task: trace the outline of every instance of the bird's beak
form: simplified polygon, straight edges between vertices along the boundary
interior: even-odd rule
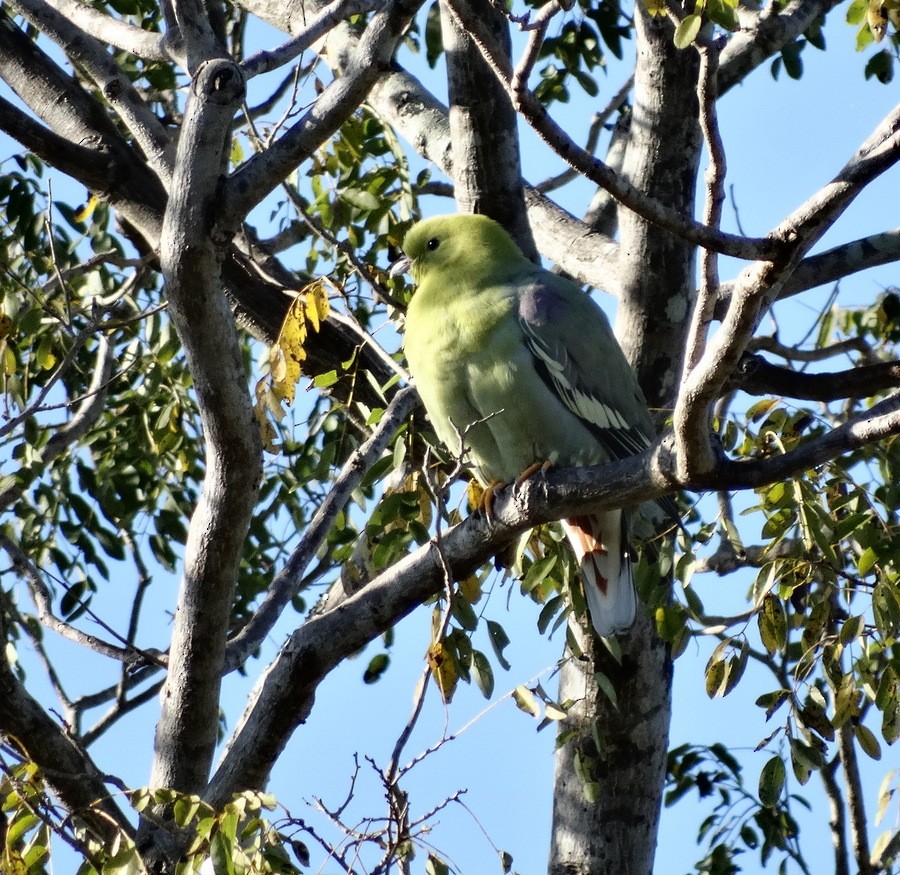
[[[409,257],[404,255],[396,260],[391,266],[389,270],[389,276],[394,277],[407,271],[412,266],[412,261]]]

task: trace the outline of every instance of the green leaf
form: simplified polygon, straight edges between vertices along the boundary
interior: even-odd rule
[[[434,68],[443,51],[442,29],[439,2],[435,2],[430,8],[426,20],[424,36],[426,51],[426,60],[430,69]]]
[[[759,796],[761,804],[768,808],[773,808],[777,805],[784,790],[786,779],[786,771],[784,762],[780,756],[773,756],[765,765],[761,772],[759,782]]]
[[[721,695],[720,691],[723,687],[727,674],[727,664],[723,655],[714,653],[707,664],[705,674],[705,687],[707,694],[711,699]]]
[[[610,678],[602,672],[597,672],[594,676],[597,684],[614,706],[618,706],[617,694],[614,686]]]
[[[528,569],[521,583],[521,589],[523,593],[529,593],[547,577],[556,565],[559,555],[555,553],[544,557],[534,562]]]
[[[496,656],[499,663],[505,670],[509,670],[511,666],[503,654],[503,650],[509,645],[510,640],[507,634],[501,625],[497,622],[492,620],[487,620],[487,626],[488,632],[491,643]]]
[[[702,16],[692,13],[684,18],[678,25],[675,30],[674,41],[676,47],[680,49],[684,49],[690,46],[694,41],[699,33],[702,23]]]
[[[864,628],[864,619],[862,615],[851,616],[842,624],[839,635],[840,643],[845,646],[859,637]]]
[[[858,25],[865,22],[867,14],[869,0],[853,0],[846,12],[846,23],[853,25]]]
[[[466,631],[474,631],[478,625],[478,617],[468,600],[458,591],[451,602],[451,614],[460,624]]]
[[[783,652],[787,641],[787,620],[783,604],[780,599],[770,593],[765,598],[757,617],[759,630],[762,642],[767,651],[771,655]]]
[[[449,875],[450,871],[448,864],[438,857],[433,854],[429,854],[425,867],[426,875]]]
[[[485,654],[477,650],[473,650],[472,669],[475,681],[485,698],[490,698],[493,694],[495,682],[493,672],[489,662]]]
[[[863,724],[857,724],[854,728],[854,733],[857,741],[861,749],[873,760],[880,760],[881,756],[881,749],[878,740],[869,728]]]
[[[865,576],[872,568],[878,560],[878,553],[871,547],[867,547],[862,553],[857,560],[857,571],[860,576]]]
[[[374,656],[370,661],[363,675],[363,681],[367,684],[372,684],[377,682],[388,668],[390,663],[390,656],[386,653],[381,653]]]

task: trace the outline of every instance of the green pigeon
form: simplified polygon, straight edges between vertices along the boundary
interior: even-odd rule
[[[437,436],[458,457],[467,451],[477,479],[485,486],[512,482],[536,465],[585,466],[628,457],[647,449],[655,432],[645,398],[601,308],[573,282],[531,263],[499,223],[483,215],[456,214],[432,217],[413,225],[402,243],[405,256],[392,265],[392,275],[409,269],[417,286],[406,313],[404,347],[408,365]],[[637,607],[627,540],[626,516],[619,509],[565,519],[561,522],[580,566],[590,618],[599,636],[610,636],[631,627]]]

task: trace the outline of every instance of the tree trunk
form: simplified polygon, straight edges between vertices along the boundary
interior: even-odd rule
[[[549,875],[583,875],[615,872],[624,875],[643,875],[652,871],[664,783],[671,707],[672,664],[668,646],[658,638],[653,621],[644,612],[628,635],[619,637],[623,657],[619,665],[599,641],[589,645],[583,658],[566,659],[561,673],[560,701],[575,700],[564,728],[575,732],[557,753]],[[690,215],[693,211],[701,139],[696,112],[697,54],[692,50],[675,50],[671,26],[666,20],[649,20],[638,5],[638,57],[632,122],[623,171],[630,182],[659,200]],[[621,293],[616,334],[637,370],[652,408],[670,405],[680,372],[683,334],[694,293],[694,249],[623,209],[618,217],[621,231]],[[600,673],[611,681],[618,702],[613,703],[596,681]]]

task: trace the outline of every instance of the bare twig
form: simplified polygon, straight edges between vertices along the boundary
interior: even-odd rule
[[[787,360],[803,362],[816,362],[823,361],[836,356],[853,352],[859,353],[864,362],[868,365],[882,363],[874,354],[870,345],[861,337],[850,338],[823,347],[810,349],[802,349],[795,346],[788,346],[778,341],[777,337],[759,336],[751,339],[746,346],[749,351],[766,351],[777,355]]]
[[[599,138],[600,132],[609,121],[613,114],[619,111],[633,88],[635,78],[631,75],[607,103],[606,107],[592,117],[584,149],[591,154],[595,153]],[[569,168],[561,173],[536,185],[536,191],[545,194],[557,189],[577,179],[579,175],[576,170]]]
[[[52,596],[42,577],[41,573],[22,549],[5,534],[0,531],[0,545],[11,558],[13,565],[26,579],[38,612],[38,618],[42,624],[68,639],[110,658],[129,664],[134,664],[149,659],[156,661],[156,657],[149,653],[130,646],[117,646],[85,632],[58,618],[52,611]],[[109,633],[115,636],[116,632],[93,613],[91,617]]]

